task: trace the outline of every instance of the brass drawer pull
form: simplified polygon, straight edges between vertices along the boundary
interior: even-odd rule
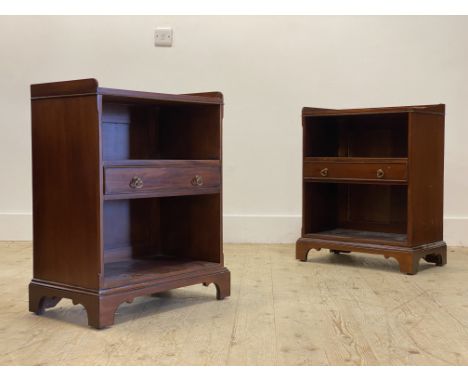
[[[385,174],[383,170],[382,169],[378,169],[376,173],[377,178],[383,178]]]
[[[135,189],[139,189],[143,187],[143,181],[140,177],[134,176],[131,180],[129,184],[130,188]]]
[[[203,184],[203,180],[202,176],[198,175],[194,175],[196,176],[193,178],[192,177],[191,184],[194,186],[202,186]]]
[[[321,176],[326,177],[328,174],[328,168],[325,168],[320,171]]]

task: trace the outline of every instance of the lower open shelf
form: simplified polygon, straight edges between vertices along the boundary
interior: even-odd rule
[[[372,184],[360,184],[305,182],[303,198],[303,236],[312,239],[347,242],[359,242],[371,244],[405,246],[408,241],[408,227],[407,223],[408,211],[408,185]]]
[[[104,273],[104,288],[111,288],[150,281],[159,282],[172,277],[190,273],[197,274],[213,271],[221,266],[219,263],[195,260],[187,258],[177,258],[166,256],[156,256],[149,258],[135,259],[113,262],[105,264]]]
[[[405,243],[407,240],[407,234],[384,232],[378,232],[362,230],[341,228],[335,228],[337,229],[326,230],[308,234],[305,235],[305,237],[321,239],[328,239],[348,241],[358,240],[373,241],[389,242],[401,244]]]

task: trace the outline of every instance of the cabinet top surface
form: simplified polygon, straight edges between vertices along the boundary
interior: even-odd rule
[[[96,79],[95,78],[67,81],[36,84],[31,85],[31,100],[46,98],[65,97],[85,95],[102,95],[104,100],[109,101],[124,102],[139,101],[148,102],[155,101],[170,104],[188,103],[195,104],[223,104],[223,95],[219,92],[211,92],[187,94],[168,94],[149,92],[118,89],[100,87]]]
[[[304,117],[311,116],[340,116],[353,115],[376,114],[410,113],[409,112],[445,115],[445,104],[435,104],[433,105],[426,105],[404,106],[392,107],[370,108],[348,109],[330,109],[309,107],[305,107],[301,110]]]

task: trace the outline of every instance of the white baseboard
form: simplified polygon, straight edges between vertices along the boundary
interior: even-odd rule
[[[298,215],[224,215],[224,242],[229,243],[294,243],[300,235],[301,227],[301,217]],[[468,217],[444,217],[444,239],[448,245],[455,246],[468,246]]]
[[[453,246],[468,246],[468,217],[444,217],[444,239],[448,245]]]
[[[32,213],[28,212],[0,212],[0,241],[28,241],[32,240]]]
[[[296,241],[300,235],[301,229],[301,217],[298,215],[224,215],[223,222],[223,239],[225,243],[292,243]]]
[[[301,219],[299,215],[236,215],[230,214],[224,216],[223,222],[224,228],[224,242],[229,243],[294,243],[299,236],[301,228]],[[32,214],[27,212],[0,212],[0,241],[32,240]],[[446,217],[444,220],[444,238],[448,245],[457,246],[468,246],[468,217]]]

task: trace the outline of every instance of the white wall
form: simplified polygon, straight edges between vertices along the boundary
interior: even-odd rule
[[[438,103],[447,103],[446,127],[445,238],[450,244],[468,244],[468,153],[468,17],[172,17],[146,16],[142,17],[0,17],[0,240],[31,239],[31,178],[29,85],[33,83],[93,77],[97,78],[102,86],[172,93],[219,90],[225,95],[224,146],[224,183],[225,241],[274,242],[293,242],[300,231],[301,106],[338,108],[391,106]],[[175,42],[173,48],[154,48],[153,29],[157,26],[173,26]]]

